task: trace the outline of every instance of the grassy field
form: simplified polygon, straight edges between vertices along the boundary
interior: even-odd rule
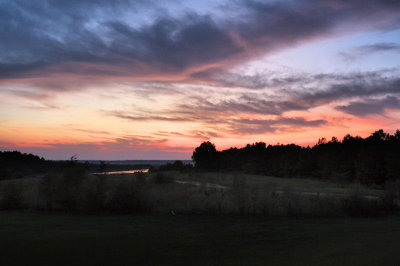
[[[23,212],[0,212],[0,265],[400,265],[400,217],[393,217],[376,219],[346,218],[331,219],[238,217],[230,216],[152,215],[128,216],[96,215],[96,216],[39,212]]]
[[[374,195],[378,196],[382,195],[384,191],[379,189],[373,189],[359,184],[339,183],[312,179],[296,178],[285,178],[268,176],[247,174],[241,173],[236,174],[228,173],[215,173],[211,172],[207,173],[187,173],[171,172],[166,174],[172,175],[176,180],[187,181],[192,181],[203,182],[222,185],[228,187],[232,185],[232,181],[235,177],[240,176],[246,180],[246,185],[250,187],[267,187],[271,189],[292,190],[307,192],[334,193],[343,194],[348,192],[356,187],[361,190],[362,193],[366,195]]]
[[[168,172],[163,172],[164,175],[171,176],[173,180],[206,183],[216,184],[228,187],[232,186],[233,179],[238,176],[244,179],[247,187],[267,188],[271,190],[282,190],[308,192],[326,193],[341,194],[345,194],[352,190],[357,189],[364,195],[370,195],[379,196],[383,195],[384,190],[370,188],[359,184],[337,183],[312,179],[292,178],[284,178],[268,176],[246,174],[242,173],[238,174],[224,173],[195,173],[181,173],[177,171],[170,171]],[[0,187],[6,183],[13,182],[17,184],[26,193],[34,193],[34,190],[39,180],[38,178],[23,178],[25,179],[13,180],[5,180],[0,182]],[[125,180],[133,178],[133,174],[116,174],[107,176],[107,182],[111,185],[123,179]],[[155,174],[151,173],[146,175],[147,179],[151,179]]]
[[[185,214],[201,213],[214,214],[238,214],[272,216],[323,216],[327,217],[348,215],[353,216],[383,216],[393,211],[393,199],[384,197],[385,191],[354,184],[341,184],[325,181],[294,178],[281,178],[255,175],[220,173],[203,173],[191,172],[183,173],[171,171],[142,174],[126,174],[102,176],[82,176],[76,179],[74,175],[58,176],[51,176],[40,179],[36,178],[6,180],[0,181],[0,209],[8,210],[19,209],[69,211],[79,211],[92,213],[104,210],[116,213],[151,213],[165,214],[173,210],[178,213]]]

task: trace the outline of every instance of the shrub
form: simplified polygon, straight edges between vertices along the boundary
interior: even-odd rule
[[[14,182],[7,182],[3,187],[1,192],[0,204],[0,209],[13,210],[22,208],[22,199],[21,192],[17,186]]]
[[[105,206],[106,194],[105,178],[103,174],[98,176],[91,176],[85,179],[82,184],[81,189],[80,205],[81,205],[83,210],[87,212],[95,212],[104,210]]]
[[[44,206],[47,210],[49,210],[53,209],[55,204],[57,201],[58,195],[60,188],[60,177],[54,174],[47,174],[40,180],[39,185],[39,195],[42,199]]]
[[[234,206],[236,206],[240,214],[244,214],[248,208],[249,194],[249,193],[246,188],[246,182],[245,178],[241,175],[234,175],[230,192],[232,198],[232,202]]]
[[[137,184],[140,185],[144,185],[146,182],[146,174],[142,172],[138,172],[133,174],[134,178],[135,179]]]
[[[153,176],[152,181],[155,183],[163,184],[168,183],[172,183],[174,181],[173,177],[164,173],[160,172],[158,172]]]
[[[51,209],[74,210],[78,209],[78,206],[80,198],[80,191],[82,183],[86,177],[84,169],[78,166],[70,165],[66,167],[61,175],[53,174],[48,174],[42,178],[39,184],[39,192],[42,197],[44,204],[46,209],[51,210]]]
[[[306,196],[301,195],[300,193],[293,190],[289,190],[285,192],[285,197],[287,201],[286,208],[286,215],[290,217],[295,217],[304,215],[309,208],[306,206],[309,200]]]
[[[115,187],[111,194],[107,203],[107,208],[112,212],[124,214],[133,213],[141,213],[148,212],[150,207],[146,192],[146,183],[142,183],[140,180],[136,179],[137,180],[123,180],[118,183]]]
[[[395,198],[399,199],[400,197],[400,179],[398,179],[387,183],[386,186],[387,191]]]
[[[3,167],[0,167],[0,180],[2,180],[11,179],[12,177],[11,173],[10,172],[7,168]]]
[[[267,185],[254,191],[255,195],[254,197],[255,203],[256,213],[260,214],[264,216],[268,216],[271,215],[271,206],[273,201],[274,193],[273,189]]]
[[[80,187],[82,183],[86,177],[84,169],[78,166],[73,165],[66,168],[63,173],[59,181],[58,186],[59,184],[58,190],[57,201],[60,205],[62,209],[67,210],[72,210],[77,209],[79,201],[80,195]]]
[[[353,189],[343,200],[343,208],[346,214],[350,216],[375,217],[380,216],[387,215],[393,211],[393,198],[388,194],[381,198],[368,198],[362,195],[358,189]]]

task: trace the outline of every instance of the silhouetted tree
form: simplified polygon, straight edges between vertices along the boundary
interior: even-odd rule
[[[106,165],[104,161],[100,161],[99,164],[99,172],[104,172],[106,168]]]
[[[197,147],[193,153],[192,158],[195,163],[195,167],[200,169],[207,170],[217,170],[219,166],[217,157],[218,153],[217,152],[214,144],[208,141],[202,143],[199,147]]]

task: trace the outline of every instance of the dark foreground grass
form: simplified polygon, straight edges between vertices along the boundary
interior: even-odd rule
[[[92,216],[36,212],[0,212],[0,265],[400,265],[400,217],[374,219],[348,218],[329,219],[325,218],[269,218],[253,217],[183,216],[161,216],[122,216],[100,215]]]

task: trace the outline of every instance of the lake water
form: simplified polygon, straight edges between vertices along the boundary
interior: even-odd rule
[[[124,174],[141,173],[146,173],[150,170],[148,169],[139,169],[137,170],[133,170],[117,171],[112,171],[106,172],[94,173],[92,174],[103,175],[107,175],[120,174]]]

